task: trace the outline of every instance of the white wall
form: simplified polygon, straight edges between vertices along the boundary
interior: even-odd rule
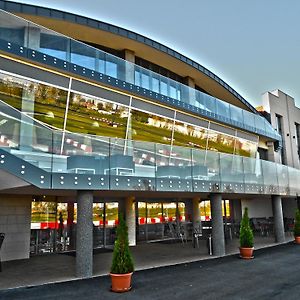
[[[296,168],[300,168],[298,153],[298,150],[296,142],[296,137],[295,122],[299,124],[300,122],[300,109],[295,106],[295,100],[291,97],[285,93],[279,90],[276,90],[271,92],[266,92],[262,97],[263,102],[263,106],[267,112],[269,112],[271,117],[271,121],[273,128],[277,129],[276,113],[277,114],[282,116],[282,125],[283,137],[285,146],[287,165]],[[276,152],[275,155],[275,161],[281,163],[280,152]]]
[[[5,239],[2,246],[0,253],[2,262],[4,261],[29,258],[30,246],[30,234],[31,212],[31,197],[17,196],[12,196],[0,195],[0,232],[5,233]]]
[[[261,198],[262,199],[256,198],[254,199],[246,199],[241,201],[242,207],[242,212],[244,212],[244,207],[248,207],[249,218],[257,218],[264,217],[268,218],[273,216],[271,199],[267,199]]]

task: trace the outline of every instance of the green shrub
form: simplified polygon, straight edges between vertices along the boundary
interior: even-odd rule
[[[123,274],[130,273],[134,271],[134,266],[132,257],[130,252],[128,238],[128,229],[124,219],[121,214],[119,217],[119,226],[118,224],[117,229],[116,240],[114,246],[113,256],[111,269],[111,273],[116,274]]]
[[[300,210],[298,209],[297,208],[295,215],[294,233],[295,238],[296,236],[300,236]]]
[[[253,232],[250,226],[248,214],[248,208],[246,207],[244,211],[244,214],[241,222],[240,229],[240,247],[245,248],[252,248],[253,246]]]

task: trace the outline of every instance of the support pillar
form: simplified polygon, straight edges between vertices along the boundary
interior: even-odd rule
[[[193,222],[193,205],[192,200],[188,199],[190,200],[185,200],[185,221],[188,222]]]
[[[93,191],[77,191],[77,215],[76,238],[76,276],[80,278],[87,278],[92,277],[93,269],[93,221],[92,223],[93,215]]]
[[[189,88],[186,89],[187,92],[185,93],[184,94],[185,97],[187,97],[187,101],[184,101],[190,104],[194,104],[194,102],[196,98],[195,82],[194,79],[188,76],[184,78],[185,83]]]
[[[127,197],[125,200],[125,218],[128,229],[128,234],[129,246],[135,246],[136,244],[136,214],[135,203],[135,199],[132,195],[131,197]]]
[[[196,225],[197,224],[201,223],[200,209],[199,208],[200,198],[198,197],[196,197],[192,199],[193,212],[192,219],[194,228]]]
[[[135,54],[132,50],[126,49],[124,49],[123,52],[124,52],[125,66],[125,81],[130,83],[134,84],[134,76],[135,76],[134,72]]]
[[[213,255],[218,256],[224,256],[225,254],[225,248],[224,229],[223,225],[222,204],[222,195],[220,194],[214,193],[210,195],[211,210],[212,220],[212,237],[213,251]]]
[[[285,241],[284,224],[283,219],[282,204],[281,197],[278,195],[273,195],[272,198],[272,206],[274,221],[274,228],[275,238],[275,242],[280,243],[284,242]]]

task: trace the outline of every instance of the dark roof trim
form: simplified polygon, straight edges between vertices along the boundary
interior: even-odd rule
[[[54,18],[71,22],[110,32],[122,36],[145,44],[153,48],[165,53],[189,65],[213,79],[237,98],[253,112],[258,114],[257,110],[244,98],[219,77],[201,65],[176,51],[162,44],[144,36],[126,29],[107,23],[71,13],[62,11],[55,9],[32,5],[30,4],[19,3],[8,1],[0,0],[0,9],[2,9],[14,13],[21,13]]]

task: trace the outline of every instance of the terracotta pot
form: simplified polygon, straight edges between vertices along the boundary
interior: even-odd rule
[[[239,248],[240,250],[240,257],[246,259],[251,259],[255,256],[253,256],[254,247],[250,248],[239,247],[241,248]]]
[[[111,291],[120,293],[129,291],[130,289],[131,291],[131,278],[133,273],[131,272],[132,273],[122,274],[116,274],[110,273],[112,285],[111,286]]]
[[[300,244],[300,236],[295,236],[295,242],[296,244]]]

